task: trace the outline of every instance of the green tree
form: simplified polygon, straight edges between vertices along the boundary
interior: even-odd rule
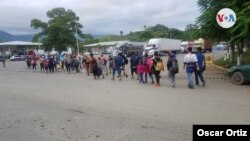
[[[225,41],[230,40],[230,36],[228,33],[228,29],[221,28],[217,23],[216,18],[217,14],[220,9],[224,8],[225,4],[226,1],[229,1],[227,0],[219,0],[221,1],[213,0],[198,0],[198,5],[200,9],[201,13],[201,14],[197,19],[197,25],[199,28],[199,36],[203,38],[207,38],[212,39],[218,41]]]
[[[35,29],[41,29],[41,32],[37,33],[33,38],[33,41],[41,41],[46,50],[50,50],[54,48],[59,51],[61,51],[66,50],[69,46],[77,48],[76,47],[76,40],[77,36],[84,37],[80,29],[84,27],[77,21],[79,21],[79,17],[71,10],[70,9],[66,10],[63,8],[55,8],[53,9],[48,11],[47,13],[47,17],[49,18],[48,22],[42,22],[41,20],[35,19],[31,20],[31,27]],[[75,35],[76,31],[78,35]]]
[[[144,41],[146,41],[150,39],[151,38],[153,38],[153,36],[150,31],[145,31],[140,35],[140,39]]]
[[[155,32],[168,31],[169,29],[169,28],[165,26],[160,24],[157,24],[153,27],[146,28],[149,30],[153,32]]]
[[[250,4],[249,0],[219,0],[221,1],[215,0],[198,0],[198,4],[200,8],[201,12],[201,14],[198,18],[197,23],[199,27],[199,32],[201,36],[200,37],[213,39],[219,41],[223,40],[224,41],[229,41],[231,46],[232,54],[231,61],[234,62],[234,49],[235,45],[238,45],[238,55],[239,57],[242,52],[242,48],[245,43],[243,42],[248,42],[250,35],[249,27],[250,25],[250,18],[249,20],[250,12]],[[226,7],[233,9],[237,16],[237,21],[235,25],[229,29],[226,29],[219,27],[216,21],[216,17],[219,10]]]
[[[187,24],[184,32],[182,36],[183,39],[186,40],[194,40],[200,38],[200,34],[199,31],[200,31],[197,25],[195,24],[188,24],[188,26]]]
[[[120,34],[122,38],[123,35],[123,31],[121,29]]]
[[[237,42],[241,42],[247,39],[249,39],[250,31],[249,32],[250,21],[249,16],[250,18],[250,4],[249,0],[243,0],[239,1],[237,0],[233,0],[231,3],[227,2],[226,4],[227,6],[233,8],[236,13],[237,17],[237,21],[235,26],[230,29],[232,30],[229,30],[232,35],[232,41]]]

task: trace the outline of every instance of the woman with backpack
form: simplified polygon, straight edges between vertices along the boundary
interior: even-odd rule
[[[160,58],[158,52],[154,52],[153,67],[152,67],[156,80],[156,86],[159,87],[160,87],[160,72],[163,71],[164,71],[164,67],[162,59]]]

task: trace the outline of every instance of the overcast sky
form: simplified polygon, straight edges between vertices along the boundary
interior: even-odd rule
[[[196,0],[0,0],[0,15],[1,19],[0,24],[0,30],[3,30],[13,34],[28,34],[37,32],[30,27],[30,21],[33,19],[39,19],[43,21],[47,21],[46,13],[47,11],[56,7],[62,7],[73,10],[80,19],[80,23],[84,26],[83,31],[85,33],[90,33],[95,35],[112,34],[120,34],[121,29],[126,35],[131,31],[135,31],[142,30],[144,25],[149,26],[153,26],[157,24],[162,24],[169,27],[184,29],[187,24],[192,24],[199,15],[199,10],[196,3]]]

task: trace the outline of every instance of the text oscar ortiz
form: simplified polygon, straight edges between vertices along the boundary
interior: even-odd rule
[[[204,141],[213,139],[212,140],[214,141],[226,139],[231,139],[239,141],[250,141],[250,137],[249,135],[250,129],[250,125],[193,125],[193,141]]]

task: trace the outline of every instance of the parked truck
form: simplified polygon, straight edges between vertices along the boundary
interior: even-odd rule
[[[203,52],[212,52],[212,47],[213,45],[211,40],[200,38],[200,39],[192,41],[185,41],[181,43],[181,52],[184,52],[182,53],[186,52],[188,47],[192,47],[192,51],[195,52],[197,52],[197,48],[200,47],[201,47]]]
[[[181,40],[172,39],[164,38],[152,38],[154,39],[150,39],[147,45],[144,49],[143,54],[149,54],[149,51],[151,55],[152,54],[157,51],[158,53],[159,51],[159,55],[164,55],[169,51],[176,52],[180,52],[181,48],[180,46],[181,44]]]

